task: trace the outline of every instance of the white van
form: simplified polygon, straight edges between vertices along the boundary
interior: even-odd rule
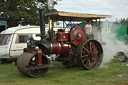
[[[0,33],[0,59],[13,58],[17,58],[23,51],[23,49],[27,47],[27,43],[26,43],[28,39],[32,36],[35,40],[40,40],[40,37],[36,37],[36,34],[40,34],[40,27],[38,26],[17,26],[19,27],[15,27],[9,28],[5,30]]]

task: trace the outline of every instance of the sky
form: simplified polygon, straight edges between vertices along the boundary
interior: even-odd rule
[[[110,21],[116,21],[117,18],[118,20],[122,18],[128,18],[128,0],[61,0],[63,1],[59,0],[58,3],[59,4],[54,7],[59,11],[73,12],[82,13],[97,14],[112,15],[112,18],[107,19]]]

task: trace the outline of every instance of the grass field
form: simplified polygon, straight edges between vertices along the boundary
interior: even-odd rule
[[[107,68],[100,68],[93,70],[84,70],[80,67],[78,67],[68,68],[62,65],[61,63],[57,62],[53,62],[54,66],[50,68],[48,72],[44,77],[38,78],[31,78],[20,73],[17,69],[15,65],[11,63],[6,63],[0,64],[0,85],[128,85],[128,67],[126,65],[128,62],[123,63],[115,62],[117,61],[112,61],[106,64]]]

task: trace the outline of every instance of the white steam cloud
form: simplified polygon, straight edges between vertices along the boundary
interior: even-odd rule
[[[126,45],[122,42],[118,40],[114,37],[116,37],[116,34],[110,31],[110,29],[113,24],[111,23],[104,23],[104,26],[102,26],[102,39],[105,43],[106,41],[106,45],[101,46],[103,47],[103,50],[104,54],[102,63],[101,67],[103,67],[105,63],[110,62],[112,59],[114,55],[116,55],[117,52],[121,51],[125,52],[123,51],[128,51],[128,49],[127,45]]]

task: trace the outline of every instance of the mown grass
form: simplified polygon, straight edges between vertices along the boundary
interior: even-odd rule
[[[50,68],[48,72],[44,77],[38,78],[31,78],[20,73],[17,69],[15,65],[11,63],[6,63],[0,64],[0,85],[128,85],[128,67],[126,65],[128,62],[123,63],[119,63],[115,61],[112,61],[106,64],[107,68],[106,67],[100,68],[93,70],[84,70],[80,67],[78,67],[68,68],[62,65],[61,63],[57,62],[53,62],[54,66]]]

